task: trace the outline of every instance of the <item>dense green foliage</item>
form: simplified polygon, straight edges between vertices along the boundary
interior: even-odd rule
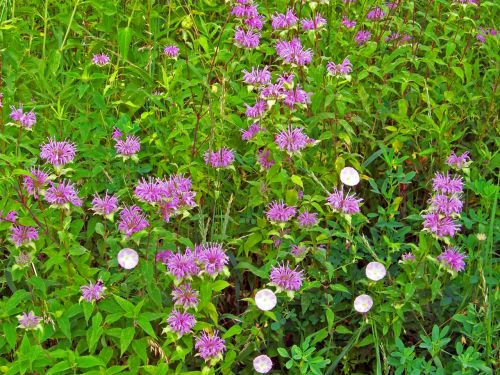
[[[479,5],[441,0],[402,2],[394,9],[372,1],[255,1],[265,21],[258,49],[236,48],[233,38],[240,21],[230,13],[234,3],[211,0],[122,0],[3,0],[0,5],[0,93],[4,94],[0,117],[0,212],[18,211],[18,225],[37,227],[39,238],[28,246],[16,246],[11,239],[12,222],[0,219],[0,374],[251,374],[253,358],[264,353],[273,359],[273,374],[493,374],[498,357],[498,243],[500,231],[497,208],[499,167],[499,38],[495,34],[478,41],[481,28],[494,28],[500,13],[500,3],[486,0]],[[171,292],[177,281],[155,257],[161,250],[179,251],[209,242],[222,243],[228,257],[228,273],[192,278],[200,298],[193,332],[182,336],[163,331],[173,307]],[[452,238],[438,238],[423,230],[422,212],[428,208],[435,173],[451,170],[446,161],[451,152],[470,152],[472,163],[457,174],[464,177],[463,209],[458,219],[462,230]],[[276,102],[260,121],[262,130],[250,141],[242,140],[242,132],[251,122],[245,115],[245,102],[253,106],[257,94],[243,82],[244,70],[268,65],[274,79],[286,70],[295,73],[295,84],[312,94],[308,105],[292,110]],[[166,177],[179,173],[191,177],[196,205],[165,222],[155,207],[138,201],[133,191],[142,177]],[[29,194],[22,182],[34,165],[41,165],[55,183],[64,178],[77,186],[83,205],[63,210]],[[112,221],[91,211],[93,195],[107,192],[118,195],[121,207],[137,204],[145,211],[150,226],[127,238],[118,229],[119,212]],[[278,293],[278,305],[267,313],[255,307],[255,292],[270,285],[270,269],[284,263],[303,271],[303,286],[293,293]],[[335,213],[325,200],[335,187],[341,188],[340,171],[350,165],[361,174],[361,182],[349,190],[362,200],[361,212],[353,215]],[[298,210],[316,212],[320,223],[307,229],[292,222],[275,224],[265,218],[269,202],[282,200]],[[328,23],[322,30],[272,31],[271,16],[291,7],[301,19],[320,12]],[[51,137],[76,143],[75,160],[59,171],[40,158],[40,147]],[[304,46],[313,50],[313,62],[305,67],[285,66],[274,50],[277,39],[289,40],[299,36]],[[203,330],[220,332],[227,349],[220,361],[205,361],[196,354],[195,342]],[[274,135],[292,124],[316,141],[292,155],[278,148]],[[138,160],[116,157],[113,128],[141,138]],[[204,152],[229,147],[236,156],[229,169],[206,166]],[[20,104],[38,116],[31,132],[13,124],[9,108]],[[448,245],[466,254],[464,271],[456,272],[437,258]],[[80,286],[100,280],[105,284],[104,298],[93,302],[82,300]],[[136,248],[140,258],[137,268],[126,270],[118,265],[117,255],[121,248]],[[331,77],[326,68],[328,61],[341,62],[348,56],[353,68],[349,76]],[[383,263],[388,274],[378,282],[367,280],[364,267],[373,260]],[[26,330],[19,326],[18,315],[31,311],[43,318],[40,329]],[[373,308],[365,315],[353,310],[353,299],[365,293],[373,298]],[[258,151],[267,148],[275,164],[267,170],[258,165]],[[371,22],[365,15],[376,4],[386,11],[385,19]],[[353,39],[359,29],[371,30],[371,40],[359,45]],[[164,55],[162,48],[175,43],[181,51],[175,60]],[[102,67],[92,63],[93,54],[106,53],[112,61]],[[391,42],[384,39],[394,32],[409,35],[409,42]],[[358,21],[356,27],[348,30],[341,23],[343,14]],[[298,258],[290,254],[292,244],[308,249]],[[402,261],[402,254],[412,252],[415,261]],[[29,263],[21,264],[19,255],[28,253]]]

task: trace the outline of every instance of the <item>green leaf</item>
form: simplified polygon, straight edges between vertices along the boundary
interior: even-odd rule
[[[156,339],[157,338],[153,328],[150,323],[146,316],[143,314],[142,314],[138,317],[137,321],[140,327],[149,335]]]
[[[101,360],[100,359],[93,356],[84,356],[80,357],[77,357],[76,360],[77,366],[80,368],[89,368],[97,366],[105,366],[105,363]]]
[[[278,349],[277,347],[277,352],[279,353],[281,357],[285,358],[289,358],[289,355],[286,349],[281,347],[279,347]]]
[[[135,333],[135,328],[133,327],[122,328],[120,339],[120,349],[121,353],[120,355],[122,356],[132,341],[134,337]]]
[[[126,28],[120,28],[118,31],[118,48],[120,53],[123,60],[127,60],[129,48],[132,36],[132,30],[128,27],[124,27]]]
[[[218,280],[213,283],[212,284],[212,290],[217,292],[222,290],[226,288],[230,285],[227,281],[223,280]]]
[[[301,177],[297,175],[292,175],[291,178],[292,182],[297,185],[301,187],[302,189],[303,187],[303,183]]]
[[[239,335],[242,331],[242,329],[240,325],[234,325],[226,331],[222,337],[224,339],[226,339],[236,335]]]

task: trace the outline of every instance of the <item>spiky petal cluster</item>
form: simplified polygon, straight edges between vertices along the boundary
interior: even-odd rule
[[[17,211],[13,210],[9,211],[5,216],[3,216],[3,212],[4,211],[0,210],[0,222],[5,221],[11,222],[11,223],[15,224],[17,221],[18,214]]]
[[[249,30],[245,31],[243,28],[237,27],[234,38],[234,42],[236,46],[247,49],[254,49],[258,47],[260,42],[260,34]]]
[[[294,109],[295,105],[305,105],[309,103],[312,93],[307,92],[301,89],[299,85],[294,89],[292,88],[287,90],[283,90],[284,99],[283,97],[283,103],[291,109]]]
[[[204,155],[204,159],[206,164],[212,167],[217,168],[222,168],[227,167],[233,163],[234,159],[234,152],[230,149],[224,147],[215,151],[207,150]]]
[[[198,254],[198,261],[202,264],[205,271],[210,275],[215,275],[223,271],[223,267],[230,261],[224,250],[222,245],[217,243],[210,243],[202,246],[202,247]]]
[[[313,54],[311,49],[304,49],[299,38],[295,38],[290,41],[281,40],[276,43],[275,48],[277,53],[285,63],[294,64],[298,66],[302,66],[310,64],[312,60],[312,54]]]
[[[355,20],[350,20],[348,17],[344,16],[343,17],[341,22],[343,26],[349,29],[354,28],[356,25],[357,24]]]
[[[319,29],[325,26],[326,26],[327,22],[320,14],[316,14],[315,16],[307,19],[301,19],[301,25],[303,30],[314,30]]]
[[[19,325],[18,327],[27,330],[36,329],[41,328],[40,324],[42,320],[42,317],[36,316],[33,311],[29,311],[28,313],[24,312],[21,315],[17,316]]]
[[[385,13],[381,8],[377,7],[375,7],[369,11],[367,15],[367,19],[372,20],[380,20],[384,18],[386,14]]]
[[[31,175],[25,175],[23,178],[23,184],[25,188],[29,195],[31,195],[36,199],[38,199],[38,196],[48,181],[49,174],[39,168],[32,167],[30,170]]]
[[[246,109],[245,115],[250,118],[255,118],[260,117],[264,114],[267,109],[267,105],[266,101],[262,100],[257,100],[257,101],[254,106],[251,106],[245,103]]]
[[[448,165],[456,169],[461,169],[465,167],[470,163],[471,159],[468,152],[467,151],[458,156],[453,150],[446,162]]]
[[[167,322],[170,328],[181,336],[185,334],[189,333],[196,323],[195,317],[191,314],[186,312],[182,312],[174,309],[168,317]]]
[[[344,76],[350,74],[352,71],[352,65],[349,59],[345,58],[342,63],[338,64],[336,64],[333,62],[329,62],[327,65],[327,71],[329,75],[336,76]]]
[[[206,361],[213,359],[222,357],[222,355],[226,350],[225,342],[224,339],[220,338],[216,329],[211,335],[204,331],[197,339],[196,337],[195,347],[198,351],[198,355]]]
[[[94,195],[94,199],[92,201],[92,209],[95,214],[106,216],[112,214],[118,210],[118,198],[114,194],[109,196],[107,190],[102,198],[97,194]]]
[[[164,55],[170,58],[177,58],[179,53],[179,48],[175,45],[169,45],[165,47],[163,51]]]
[[[266,216],[268,220],[276,222],[286,222],[296,215],[296,210],[294,206],[289,206],[282,201],[278,202],[274,201],[267,206]]]
[[[138,137],[131,135],[127,135],[125,140],[119,139],[116,140],[115,148],[118,155],[126,157],[130,157],[136,154],[140,151],[140,140]]]
[[[172,290],[172,294],[175,306],[182,305],[186,309],[192,307],[196,307],[198,304],[199,292],[192,288],[190,283],[185,283],[176,287]]]
[[[49,163],[56,167],[61,167],[68,163],[72,162],[75,156],[76,152],[76,147],[74,143],[66,141],[56,141],[55,138],[49,138],[47,143],[42,144],[41,148],[40,157],[45,160]]]
[[[258,157],[257,161],[265,171],[269,169],[275,164],[275,160],[270,159],[270,152],[269,148],[264,150],[259,150],[257,156]]]
[[[270,17],[272,21],[271,24],[273,29],[276,30],[284,29],[288,29],[296,25],[298,21],[297,17],[292,9],[287,9],[285,13],[276,13]]]
[[[103,281],[99,279],[95,284],[91,282],[90,281],[88,285],[84,285],[80,287],[80,288],[82,295],[82,299],[92,303],[101,299],[104,297],[104,292],[106,288],[105,287]]]
[[[293,129],[290,125],[287,130],[284,130],[275,135],[275,142],[280,150],[289,152],[290,153],[295,153],[305,148],[312,141],[307,135],[303,133],[302,128],[297,128]]]
[[[304,211],[298,215],[297,220],[299,224],[299,226],[304,227],[310,227],[318,223],[317,213],[310,213],[308,210]]]
[[[303,279],[303,271],[297,271],[296,269],[292,269],[287,265],[282,264],[278,266],[271,269],[270,275],[270,279],[271,283],[277,286],[277,287],[286,291],[296,291],[300,289],[302,285]]]
[[[263,129],[259,126],[261,125],[257,122],[256,123],[252,123],[246,130],[242,131],[242,140],[246,140],[247,141],[252,139]]]
[[[264,66],[261,70],[259,67],[252,67],[251,71],[243,70],[244,75],[243,80],[246,83],[252,85],[264,85],[270,83],[271,79],[271,74],[268,66]]]
[[[25,112],[24,113],[23,109],[21,105],[19,108],[13,106],[9,107],[11,108],[10,118],[18,123],[23,127],[31,131],[33,126],[36,122],[36,115],[33,111]]]
[[[482,43],[485,43],[488,36],[496,37],[498,35],[498,31],[497,30],[493,28],[487,27],[486,28],[480,27],[479,30],[478,34],[476,36],[477,40]]]
[[[440,213],[433,212],[426,214],[422,215],[425,220],[423,224],[424,229],[435,235],[439,237],[443,237],[447,236],[454,237],[456,233],[460,231],[460,224],[456,223],[450,216],[445,216],[438,214]]]
[[[118,230],[127,236],[130,236],[135,233],[140,231],[148,227],[149,223],[146,219],[145,215],[141,208],[135,205],[133,205],[128,207],[124,207],[120,213],[120,219],[118,223]]]
[[[352,214],[359,213],[360,209],[359,204],[363,199],[356,199],[355,195],[346,193],[342,190],[340,191],[336,188],[334,188],[333,192],[328,196],[326,200],[333,210],[346,214]]]
[[[138,183],[134,191],[135,197],[141,201],[149,203],[158,203],[163,200],[167,196],[167,192],[165,184],[162,180],[157,178],[153,179],[150,176],[148,180],[142,178]]]
[[[365,30],[359,30],[354,39],[357,44],[360,45],[361,45],[367,42],[371,38],[371,34],[369,31]]]
[[[433,179],[433,188],[435,191],[450,194],[457,194],[462,193],[463,189],[463,180],[461,176],[451,176],[448,174],[445,175],[441,173],[437,173]]]
[[[191,179],[180,174],[171,175],[168,180],[162,181],[164,185],[166,194],[164,198],[160,203],[160,210],[164,221],[169,222],[171,217],[178,214],[181,209],[194,207],[196,204],[195,200],[196,192],[192,191],[192,184]]]
[[[465,270],[465,260],[466,256],[452,247],[449,247],[439,255],[437,259],[449,267],[458,272]]]
[[[167,261],[167,268],[170,274],[171,274],[178,280],[185,278],[190,278],[190,277],[198,274],[200,270],[199,266],[197,264],[196,253],[187,248],[184,254],[180,253],[173,254]]]
[[[23,245],[25,245],[37,240],[39,236],[36,227],[17,225],[13,225],[11,228],[11,239],[17,247]]]
[[[92,59],[92,63],[95,65],[99,66],[103,66],[107,65],[110,61],[109,55],[102,53],[98,54],[94,54]]]
[[[47,202],[52,205],[61,207],[66,205],[71,204],[75,206],[82,206],[82,200],[78,196],[78,191],[73,184],[69,181],[65,180],[53,185],[47,189],[44,197]]]

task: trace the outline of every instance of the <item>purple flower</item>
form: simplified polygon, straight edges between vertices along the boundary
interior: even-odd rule
[[[218,358],[222,358],[222,354],[226,351],[225,341],[218,336],[218,332],[216,329],[212,335],[211,335],[204,331],[200,336],[196,338],[195,347],[198,351],[198,355],[202,357],[206,361],[212,359]]]
[[[116,140],[122,138],[123,134],[117,127],[114,127],[113,130],[112,134],[112,138]]]
[[[5,217],[2,217],[3,213],[0,209],[0,222],[5,221],[11,222],[11,223],[15,224],[17,221],[18,214],[17,211],[13,210],[9,211]]]
[[[359,30],[354,39],[357,44],[360,45],[361,45],[367,42],[371,38],[371,34],[369,31],[365,30]]]
[[[33,126],[36,122],[36,115],[33,111],[27,112],[28,113],[23,112],[22,105],[18,108],[11,106],[11,111],[10,115],[9,115],[12,120],[17,122],[23,127],[31,131]]]
[[[486,41],[486,37],[491,36],[495,37],[496,35],[497,37],[498,32],[496,29],[492,28],[486,28],[480,27],[479,30],[480,30],[476,36],[477,40],[483,43]]]
[[[253,139],[261,130],[260,124],[257,121],[256,123],[252,123],[248,128],[248,129],[242,132],[242,140],[246,140],[247,141]]]
[[[464,152],[459,156],[456,155],[454,151],[452,151],[452,152],[448,158],[446,163],[450,166],[455,168],[457,169],[461,169],[466,166],[470,163],[471,159],[468,152]]]
[[[177,280],[181,280],[183,278],[188,278],[198,274],[200,270],[196,262],[195,253],[190,250],[191,249],[186,249],[185,254],[179,253],[174,254],[167,260],[167,269]]]
[[[440,173],[436,173],[433,179],[433,189],[438,192],[454,194],[452,193],[461,193],[463,190],[463,180],[461,176],[456,176],[450,177],[447,173],[447,175]]]
[[[395,9],[397,8],[399,4],[399,0],[398,1],[392,2],[386,2],[386,5],[390,10]]]
[[[295,38],[290,41],[283,41],[281,40],[276,43],[275,48],[278,55],[282,58],[285,63],[298,65],[299,66],[310,64],[312,60],[312,50],[310,49],[304,50],[302,46],[301,41],[297,38]]]
[[[185,334],[189,333],[196,323],[196,319],[193,315],[186,312],[181,312],[174,309],[170,314],[167,320],[167,322],[170,328],[181,336]]]
[[[92,62],[94,65],[101,66],[107,65],[110,61],[110,59],[108,55],[103,53],[99,54],[94,54],[92,60]]]
[[[295,245],[295,244],[291,246],[291,250],[290,251],[293,256],[298,258],[299,257],[303,255],[307,250],[306,246],[302,245]]]
[[[343,16],[342,19],[341,23],[348,29],[353,28],[356,26],[356,22],[355,20],[351,20],[349,19],[345,16]]]
[[[110,196],[108,195],[107,190],[102,198],[99,195],[95,194],[92,203],[92,208],[91,208],[94,212],[94,214],[103,215],[103,216],[110,215],[117,211],[118,207],[118,198],[114,194]]]
[[[405,261],[414,261],[416,259],[414,255],[411,253],[404,253],[402,256],[402,260]]]
[[[49,163],[56,167],[61,167],[68,163],[72,162],[75,156],[76,151],[76,147],[74,143],[66,141],[56,141],[55,138],[49,138],[48,143],[42,144],[41,148],[40,157],[45,160]]]
[[[164,55],[165,55],[170,58],[177,58],[179,53],[179,48],[175,45],[169,45],[165,47],[163,51]]]
[[[450,196],[443,194],[436,194],[431,201],[431,208],[432,212],[435,212],[445,214],[445,215],[458,214],[462,211],[463,203],[458,197]]]
[[[266,101],[262,100],[258,100],[254,106],[252,107],[245,103],[246,109],[245,115],[250,118],[254,118],[261,117],[267,109],[267,105]]]
[[[192,289],[190,283],[184,283],[177,287],[172,290],[172,294],[175,305],[182,305],[186,309],[190,307],[196,307],[198,304],[198,299],[199,295],[198,291]]]
[[[341,64],[335,64],[334,62],[330,62],[327,64],[327,68],[328,74],[334,76],[347,75],[352,72],[352,65],[349,59],[345,58]]]
[[[295,77],[293,73],[288,72],[284,72],[277,78],[276,83],[283,86],[288,85],[292,85],[293,83],[294,77]]]
[[[233,163],[234,159],[234,154],[232,150],[225,147],[215,151],[207,150],[204,155],[204,158],[206,165],[216,168],[222,168],[227,167]]]
[[[82,295],[81,299],[85,300],[88,302],[92,303],[99,300],[103,298],[104,292],[106,288],[104,287],[104,283],[99,279],[95,284],[91,282],[90,281],[88,285],[84,285],[80,287],[81,293],[82,291]]]
[[[238,27],[235,32],[234,41],[237,46],[248,49],[253,49],[259,46],[260,40],[260,33],[255,33],[250,30],[246,31],[242,28]]]
[[[447,216],[442,217],[437,213],[428,213],[430,214],[423,215],[424,221],[423,225],[425,230],[440,237],[448,236],[453,237],[460,229],[460,225],[455,222],[451,217]]]
[[[284,87],[283,83],[279,82],[280,83],[272,84],[273,83],[268,84],[264,87],[262,89],[260,93],[260,97],[264,99],[278,99],[282,97],[283,95]]]
[[[243,70],[244,75],[243,80],[245,83],[253,85],[264,85],[270,83],[271,79],[271,74],[268,66],[264,66],[262,70],[258,67],[252,67],[251,71]]]
[[[225,253],[221,244],[214,243],[210,243],[202,246],[200,253],[198,255],[198,261],[203,265],[206,272],[210,275],[214,275],[223,271],[223,267],[229,262],[229,258]]]
[[[444,251],[436,258],[440,261],[449,267],[458,272],[465,270],[465,263],[464,259],[466,258],[465,255],[453,248],[454,247],[449,247]]]
[[[290,153],[294,153],[299,151],[305,148],[311,141],[307,135],[303,133],[302,128],[296,128],[294,129],[289,125],[288,129],[282,131],[275,136],[275,142],[280,150],[285,151],[285,150]]]
[[[384,18],[385,17],[385,13],[381,8],[377,7],[374,8],[368,12],[367,17],[367,19],[372,20],[380,20]]]
[[[35,329],[39,329],[41,328],[40,324],[42,320],[42,318],[38,316],[35,315],[33,311],[27,312],[29,313],[24,312],[20,315],[17,316],[19,325],[18,327],[26,330]]]
[[[64,180],[64,181],[54,184],[46,190],[45,196],[45,200],[50,204],[56,206],[63,207],[61,206],[72,204],[76,206],[82,206],[82,200],[78,196],[78,191],[71,182]]]
[[[270,153],[270,149],[265,149],[267,150],[259,150],[258,153],[258,162],[262,167],[263,169],[267,170],[271,168],[275,163],[275,161],[270,159],[269,160]]]
[[[135,205],[128,207],[124,207],[120,213],[120,219],[118,225],[118,230],[124,234],[128,237],[137,232],[141,231],[149,226],[149,222],[146,220],[145,215],[141,208]]]
[[[299,85],[294,89],[284,90],[283,92],[284,96],[283,103],[289,107],[290,109],[294,109],[295,104],[304,105],[310,103],[310,98],[312,94],[305,91],[301,89]]]
[[[127,135],[125,140],[117,140],[115,146],[115,147],[117,154],[121,156],[128,157],[135,155],[136,153],[140,151],[140,140],[137,136]]]
[[[292,9],[287,9],[286,13],[275,13],[275,14],[271,16],[272,21],[271,25],[274,30],[283,29],[287,29],[292,27],[296,25],[298,21],[298,19]]]
[[[345,214],[350,214],[359,213],[360,209],[359,204],[363,199],[356,199],[355,194],[349,195],[351,194],[344,194],[343,190],[339,191],[335,187],[334,190],[326,199],[328,203],[334,211],[338,211]]]
[[[261,30],[262,30],[264,22],[264,17],[260,15],[258,15],[256,16],[243,19],[243,23],[249,27],[254,29]]]
[[[298,215],[297,220],[299,224],[299,226],[304,227],[310,227],[317,224],[318,220],[317,215],[317,213],[310,213],[310,212],[306,210]]]
[[[13,121],[20,122],[21,119],[23,115],[23,110],[21,105],[19,108],[14,107],[16,106],[11,106],[11,112],[9,116]]]
[[[27,245],[34,241],[38,240],[38,232],[35,227],[18,225],[12,225],[11,230],[11,240],[15,243],[16,247],[23,245]]]
[[[254,5],[248,4],[250,5],[243,4],[239,4],[241,5],[236,5],[232,8],[231,13],[233,15],[238,18],[252,18],[257,17],[259,16],[258,11],[256,6]]]
[[[307,19],[301,19],[301,23],[303,31],[304,30],[314,30],[319,29],[326,25],[327,23],[326,19],[325,19],[319,14],[318,13],[315,17]]]
[[[272,268],[270,273],[270,277],[271,283],[278,287],[280,289],[287,291],[296,291],[300,289],[302,285],[303,279],[303,271],[297,271],[288,267],[283,264]]]
[[[294,206],[289,206],[282,201],[278,202],[274,201],[267,206],[266,216],[268,220],[276,222],[286,222],[296,215],[296,210]]]
[[[150,176],[148,180],[142,179],[137,185],[134,191],[135,197],[141,201],[151,203],[157,203],[161,201],[166,198],[168,193],[164,182],[157,178],[153,180]]]
[[[32,167],[30,170],[31,176],[27,175],[23,177],[23,184],[25,188],[29,195],[32,195],[36,199],[38,199],[38,195],[45,186],[48,180],[49,174],[39,168]]]

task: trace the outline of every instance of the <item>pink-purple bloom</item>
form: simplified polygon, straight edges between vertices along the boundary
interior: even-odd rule
[[[252,123],[246,130],[242,131],[242,140],[246,140],[247,141],[252,139],[263,129],[259,126],[261,125],[257,122],[256,123]]]
[[[296,215],[296,210],[294,206],[289,206],[283,202],[273,201],[267,206],[266,216],[268,220],[276,222],[286,222]]]
[[[183,254],[179,252],[172,255],[167,261],[167,268],[170,274],[171,274],[178,280],[185,278],[190,278],[190,277],[198,274],[200,270],[196,262],[196,256],[195,252],[191,251],[190,249],[186,249],[185,253]]]
[[[259,16],[258,11],[256,6],[252,4],[248,4],[244,3],[245,4],[239,4],[234,6],[231,11],[231,14],[238,18],[254,18]]]
[[[195,317],[191,314],[186,312],[182,312],[175,309],[170,313],[167,322],[170,328],[181,336],[185,334],[189,333],[196,323]]]
[[[343,26],[349,29],[354,28],[356,26],[356,22],[355,20],[351,20],[345,16],[343,16],[341,22]]]
[[[405,261],[415,261],[416,258],[415,258],[414,254],[413,254],[410,252],[406,253],[405,252],[402,256],[402,260]]]
[[[306,210],[307,211],[304,211],[298,215],[297,220],[299,224],[299,226],[304,227],[310,227],[317,224],[318,222],[317,213],[312,213]]]
[[[477,40],[483,43],[485,43],[488,36],[496,37],[498,35],[498,31],[497,30],[493,28],[487,27],[486,28],[480,27],[479,30],[478,34],[476,36]]]
[[[251,71],[243,70],[244,75],[243,80],[246,83],[252,85],[264,85],[270,83],[271,79],[271,74],[268,66],[264,66],[261,70],[259,67],[252,67]]]
[[[229,261],[229,258],[226,254],[224,250],[222,245],[217,243],[210,243],[202,246],[198,254],[198,259],[199,263],[203,266],[204,270],[210,275],[215,275],[223,271],[223,267],[226,266]]]
[[[456,223],[451,217],[447,216],[443,216],[435,212],[431,212],[431,213],[423,215],[424,221],[423,225],[424,229],[435,235],[439,237],[443,237],[447,236],[454,237],[455,234],[460,231],[460,224]]]
[[[118,230],[127,236],[129,236],[146,228],[149,226],[149,223],[146,219],[145,215],[141,208],[135,205],[133,205],[128,207],[124,207],[120,213],[120,219],[118,223]]]
[[[460,155],[455,154],[453,150],[446,162],[448,165],[457,169],[461,169],[466,166],[470,163],[471,159],[468,152],[464,152]]]
[[[260,40],[260,34],[249,30],[245,31],[243,28],[238,27],[235,32],[234,41],[237,46],[247,49],[254,49],[259,46]]]
[[[177,58],[179,53],[179,48],[175,45],[169,45],[165,47],[164,46],[163,54],[170,58]]]
[[[276,13],[270,17],[272,21],[271,23],[272,27],[274,30],[283,29],[287,29],[292,27],[296,25],[298,21],[298,19],[292,9],[287,9],[285,13]]]
[[[60,182],[55,184],[53,184],[47,189],[44,197],[47,202],[52,205],[61,207],[66,205],[71,204],[75,206],[82,206],[82,200],[78,196],[78,191],[75,187],[74,184],[69,181],[64,180]]]
[[[14,224],[17,222],[18,213],[14,210],[9,211],[5,216],[3,216],[3,212],[4,211],[0,210],[0,222],[5,221],[10,222]]]
[[[285,63],[292,64],[299,66],[307,65],[311,63],[313,53],[311,49],[304,49],[299,38],[295,38],[290,41],[281,40],[276,43],[275,48],[278,55],[282,58]]]
[[[327,71],[329,75],[336,76],[347,75],[351,73],[352,71],[352,65],[349,59],[345,58],[340,64],[336,64],[333,62],[329,62],[327,65]]]
[[[101,66],[107,65],[110,61],[109,55],[102,53],[99,54],[94,54],[92,60],[92,62],[94,65]]]
[[[278,266],[271,269],[270,275],[270,279],[271,283],[277,286],[277,287],[286,291],[296,291],[300,289],[302,285],[303,279],[303,271],[297,271],[296,268],[294,269],[289,268],[288,265],[283,264]]]
[[[105,196],[101,197],[95,193],[94,198],[92,201],[92,208],[91,208],[94,212],[94,214],[102,215],[104,216],[112,214],[118,210],[118,198],[114,194],[109,196],[107,190],[104,195]]]
[[[31,131],[33,126],[36,122],[36,115],[33,111],[25,112],[23,110],[22,105],[18,108],[11,106],[11,109],[10,118],[18,123],[23,127]]]
[[[73,161],[76,153],[76,147],[74,143],[66,141],[56,141],[55,138],[49,138],[49,141],[41,146],[40,157],[45,160],[49,163],[56,167],[60,167]]]
[[[320,14],[318,14],[313,17],[306,19],[301,19],[301,25],[303,30],[314,30],[319,29],[325,26],[326,26],[327,22]]]
[[[36,199],[38,199],[38,196],[43,188],[44,188],[48,181],[49,174],[43,170],[39,168],[32,167],[30,170],[31,175],[25,175],[23,178],[23,184],[25,188],[29,195],[31,195]]]
[[[116,140],[121,138],[123,137],[123,133],[116,127],[114,127],[113,130],[112,134],[112,138]]]
[[[170,250],[162,250],[156,254],[155,259],[158,262],[160,262],[166,265],[168,261],[173,254],[174,253]]]
[[[384,18],[386,14],[385,13],[381,8],[377,7],[375,7],[368,12],[367,17],[370,20],[380,20]]]
[[[147,180],[143,178],[138,183],[134,191],[135,197],[141,201],[149,203],[158,203],[167,197],[167,191],[165,183],[161,179],[148,177],[150,178]]]
[[[216,168],[223,168],[227,167],[233,163],[234,159],[234,152],[228,148],[224,147],[215,151],[207,150],[204,155],[204,158],[206,165]]]
[[[291,245],[290,252],[294,257],[301,257],[307,250],[306,246],[302,245],[297,245],[293,244],[295,245]]]
[[[91,282],[90,281],[88,285],[84,285],[80,287],[80,288],[82,295],[82,299],[92,303],[101,299],[104,297],[104,293],[105,289],[103,281],[99,279],[95,284]]]
[[[294,89],[292,88],[288,90],[283,90],[284,99],[283,97],[283,103],[291,109],[294,109],[295,105],[306,105],[310,102],[310,98],[313,94],[301,89],[299,85]]]
[[[260,150],[259,149],[257,157],[258,156],[257,162],[261,165],[263,169],[267,170],[271,168],[275,163],[275,161],[271,159],[270,158],[270,152],[269,148],[264,150]]]
[[[441,173],[436,173],[433,179],[433,189],[438,192],[453,194],[454,193],[461,193],[463,189],[463,181],[462,177],[458,176],[451,176],[448,174],[445,175]]]
[[[222,355],[226,350],[225,342],[224,339],[220,338],[216,329],[211,335],[204,331],[202,333],[199,337],[196,338],[195,347],[198,351],[198,355],[202,357],[206,361],[208,360],[222,357]]]
[[[333,191],[326,199],[327,201],[334,211],[337,211],[346,214],[350,214],[359,213],[360,209],[359,204],[363,199],[356,199],[355,194],[345,194],[343,190],[339,191],[336,187]]]
[[[127,135],[125,140],[118,139],[116,142],[115,147],[117,154],[125,157],[129,157],[134,155],[140,151],[140,140],[138,137],[131,135]]]
[[[360,45],[361,45],[367,42],[371,38],[371,34],[369,31],[365,30],[359,30],[354,39],[357,44]]]
[[[449,196],[445,194],[436,194],[431,201],[431,211],[439,213],[446,215],[459,214],[462,210],[463,204],[459,197],[455,195],[456,196]]]
[[[18,327],[26,330],[35,329],[39,328],[39,326],[42,320],[42,317],[36,316],[33,311],[29,311],[28,313],[24,312],[16,318],[18,318],[18,319],[19,326]]]
[[[437,259],[449,267],[458,272],[465,270],[465,255],[453,248],[454,247],[449,247],[439,255]]]
[[[280,150],[285,151],[292,153],[298,152],[306,147],[312,140],[305,134],[303,132],[302,128],[298,128],[292,129],[291,124],[286,131],[284,130],[275,135],[275,142]]]
[[[266,101],[262,100],[257,100],[257,101],[254,106],[251,106],[245,103],[246,108],[245,115],[250,118],[255,118],[260,117],[264,114],[267,109],[267,105]]]
[[[32,242],[37,240],[39,236],[38,231],[35,227],[19,225],[12,225],[11,230],[11,239],[17,247],[22,245],[26,245]]]
[[[173,288],[172,293],[174,304],[183,306],[186,309],[192,307],[196,307],[198,304],[199,292],[192,288],[190,283],[185,283]]]

